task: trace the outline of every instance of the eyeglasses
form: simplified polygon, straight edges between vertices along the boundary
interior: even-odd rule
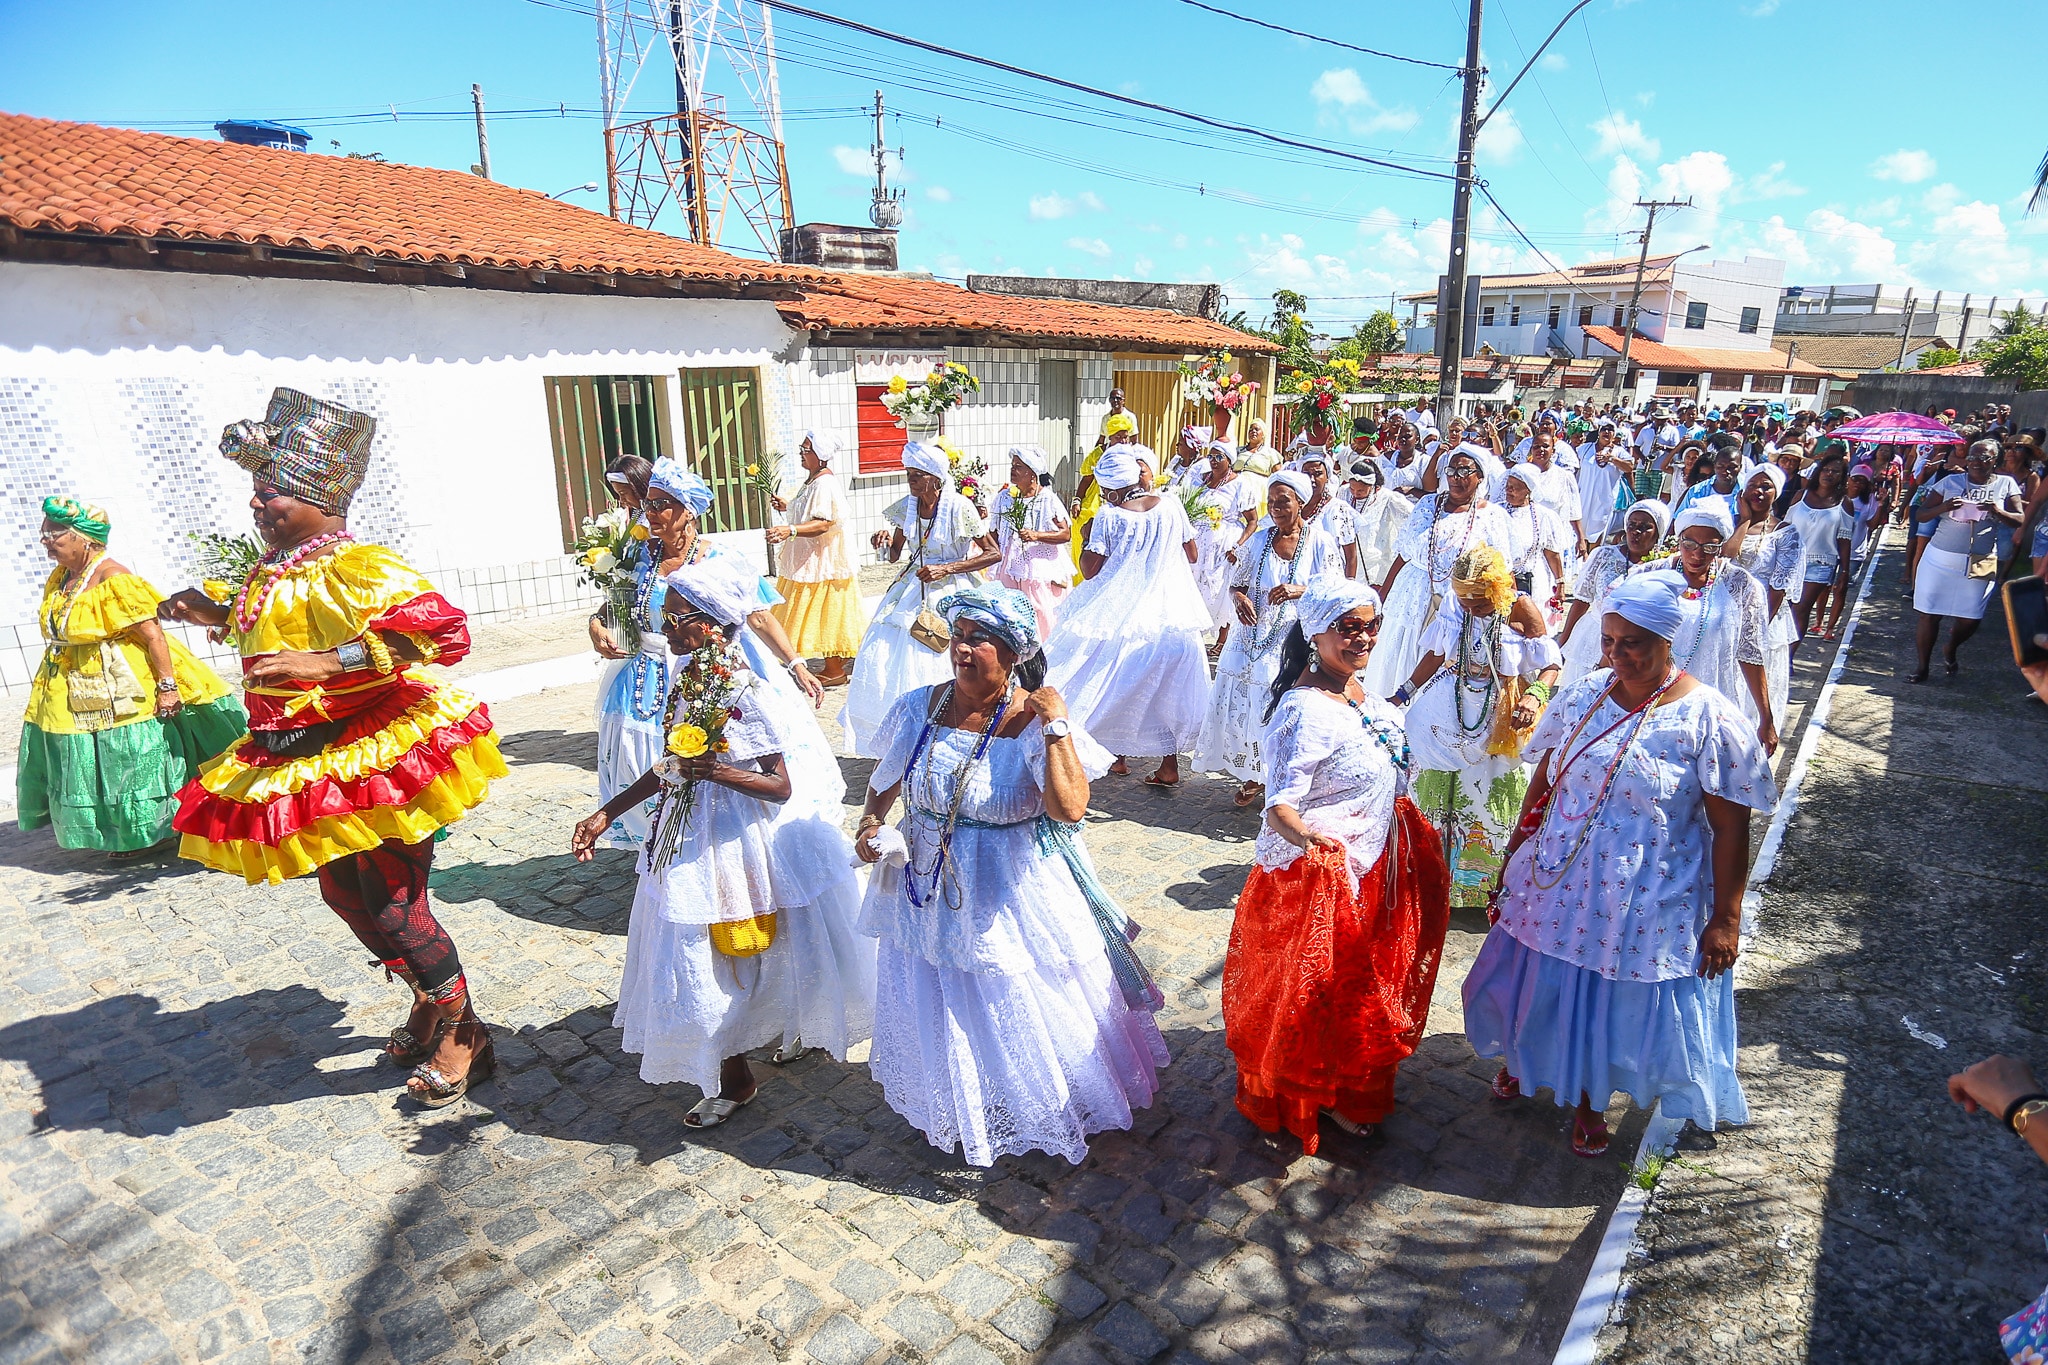
[[[1682,537],[1677,542],[1679,552],[1690,551],[1710,556],[1718,554],[1725,544],[1725,540],[1717,539],[1698,541]]]
[[[1468,464],[1452,465],[1448,471],[1448,477],[1454,479],[1470,479],[1480,477],[1480,470],[1475,466]]]
[[[1330,628],[1346,638],[1372,637],[1380,633],[1382,618],[1376,615],[1369,620],[1361,622],[1348,616],[1340,619]]]

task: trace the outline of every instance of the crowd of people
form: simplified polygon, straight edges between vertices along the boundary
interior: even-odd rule
[[[1776,804],[1772,770],[1796,650],[1839,629],[1849,581],[1893,514],[1913,519],[1922,674],[1945,616],[1949,672],[1989,598],[1981,561],[2044,556],[2039,436],[1991,423],[1924,450],[1859,447],[1829,433],[1848,416],[1561,404],[1442,421],[1420,406],[1303,433],[1282,453],[1253,420],[1240,446],[1191,426],[1165,459],[1142,444],[1119,394],[1071,498],[1037,447],[1008,450],[1008,482],[985,510],[956,486],[943,448],[906,441],[903,492],[869,545],[897,571],[871,612],[860,596],[838,440],[805,434],[801,485],[778,500],[773,582],[702,533],[711,489],[675,459],[613,461],[606,481],[633,519],[632,596],[595,612],[599,803],[567,835],[575,857],[628,848],[639,871],[615,1021],[648,1082],[689,1081],[703,1096],[680,1122],[716,1127],[756,1096],[751,1051],[783,1064],[815,1047],[842,1062],[862,1042],[888,1103],[937,1145],[978,1164],[1033,1149],[1080,1161],[1091,1134],[1131,1124],[1169,1060],[1135,926],[1097,878],[1081,825],[1092,787],[1154,759],[1144,782],[1169,793],[1192,771],[1227,776],[1258,827],[1224,965],[1221,1002],[1244,1115],[1316,1151],[1324,1122],[1353,1135],[1384,1119],[1426,1022],[1451,914],[1482,911],[1491,928],[1462,988],[1466,1030],[1504,1101],[1543,1091],[1572,1112],[1571,1149],[1598,1156],[1615,1092],[1707,1127],[1743,1120],[1733,988],[1752,817]],[[487,708],[415,667],[468,651],[465,616],[391,551],[353,539],[345,515],[368,466],[372,418],[281,388],[264,419],[230,426],[221,449],[248,472],[262,553],[241,578],[164,597],[110,558],[107,514],[73,497],[45,502],[47,659],[28,706],[20,822],[123,859],[177,838],[184,856],[259,883],[315,874],[323,897],[413,1002],[384,1045],[421,1106],[450,1104],[491,1074],[492,1045],[426,890],[437,837],[505,774]],[[242,699],[158,626],[159,618],[200,625],[243,655]],[[874,760],[856,830],[841,829],[846,783],[819,717],[837,694],[842,753]]]

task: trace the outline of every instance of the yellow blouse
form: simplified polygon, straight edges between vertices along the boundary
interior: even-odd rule
[[[33,681],[24,719],[47,733],[64,734],[103,730],[154,718],[154,676],[142,644],[129,632],[139,623],[154,620],[161,595],[145,579],[124,569],[70,597],[62,590],[66,572],[59,567],[47,579],[38,618],[46,644],[44,662]],[[186,705],[209,703],[231,694],[227,684],[171,635],[165,635],[181,697]],[[112,708],[89,707],[81,713],[72,707],[72,680],[81,679],[81,695],[89,689],[96,702],[103,689]]]
[[[432,583],[385,546],[355,542],[296,566],[278,577],[253,628],[245,635],[231,615],[229,626],[245,658],[285,651],[325,651],[361,637],[371,621],[395,607],[434,590]],[[251,587],[251,599],[260,596],[260,583]]]

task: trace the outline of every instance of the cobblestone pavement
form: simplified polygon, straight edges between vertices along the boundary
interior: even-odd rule
[[[1993,1121],[1965,1115],[1946,1099],[1945,1077],[1995,1050],[2048,1064],[2048,948],[2042,936],[2042,886],[2048,882],[2048,715],[2023,697],[2000,613],[1963,650],[1960,676],[1911,686],[1913,614],[1902,592],[1902,551],[1895,533],[1864,615],[1783,859],[1765,895],[1759,940],[1741,968],[1742,1074],[1753,1110],[1751,1126],[1681,1143],[1678,1161],[1666,1168],[1643,1228],[1649,1256],[1635,1270],[1625,1329],[1607,1342],[1616,1361],[2002,1362],[1995,1323],[2039,1294],[2048,1272],[2039,1229],[2048,1218],[2048,1185],[2038,1160]]]
[[[1617,1108],[1615,1155],[1587,1163],[1565,1149],[1566,1112],[1547,1103],[1496,1104],[1461,1035],[1457,991],[1484,924],[1457,920],[1422,1052],[1404,1071],[1400,1112],[1370,1141],[1331,1136],[1318,1159],[1238,1118],[1216,998],[1222,956],[1257,817],[1230,806],[1231,783],[1197,780],[1171,795],[1112,778],[1098,785],[1089,836],[1108,885],[1147,926],[1140,947],[1169,991],[1165,1089],[1131,1132],[1101,1135],[1081,1168],[1038,1155],[977,1171],[930,1147],[887,1107],[863,1067],[812,1058],[766,1074],[760,1100],[715,1132],[689,1135],[679,1122],[696,1092],[642,1084],[610,1024],[633,874],[623,854],[580,868],[563,852],[570,823],[595,801],[590,687],[518,699],[495,708],[514,775],[441,846],[433,887],[496,1032],[502,1072],[471,1101],[432,1115],[413,1110],[375,1045],[405,1010],[305,881],[270,891],[170,862],[121,870],[8,829],[0,847],[0,1361],[622,1361],[898,1363],[1548,1359],[1621,1184],[1641,1121]]]

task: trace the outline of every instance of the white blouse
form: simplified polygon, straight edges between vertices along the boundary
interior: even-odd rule
[[[1016,500],[1007,485],[995,494],[990,518],[1002,556],[999,569],[1012,581],[1071,583],[1075,571],[1066,541],[1030,543],[1020,539],[1007,513]],[[1043,532],[1070,527],[1070,517],[1056,490],[1043,486],[1025,505],[1024,530]]]
[[[1489,544],[1510,558],[1515,540],[1503,508],[1493,503],[1452,513],[1441,513],[1442,494],[1432,494],[1421,498],[1396,541],[1396,550],[1405,562],[1422,568],[1428,575],[1433,596],[1449,595],[1454,563],[1462,552],[1481,544]]]
[[[1506,864],[1499,903],[1500,927],[1529,949],[1612,980],[1652,982],[1687,978],[1696,972],[1698,938],[1713,914],[1712,838],[1704,798],[1712,794],[1755,810],[1769,810],[1778,798],[1769,763],[1742,713],[1718,692],[1703,686],[1648,713],[1638,731],[1633,720],[1612,729],[1625,711],[1605,695],[1614,675],[1604,668],[1560,690],[1538,723],[1527,749],[1540,754],[1554,787],[1545,821]],[[1599,796],[1611,768],[1615,776],[1604,802]]]
[[[1370,692],[1356,706],[1319,688],[1295,687],[1284,694],[1266,728],[1261,747],[1267,761],[1266,811],[1284,803],[1297,811],[1311,830],[1338,840],[1346,847],[1349,869],[1355,879],[1370,870],[1384,851],[1397,797],[1406,791],[1406,773],[1394,759],[1406,750],[1400,710]],[[1254,851],[1259,866],[1273,871],[1291,865],[1302,853],[1262,820]]]
[[[819,519],[830,521],[830,527],[817,537],[793,536],[778,547],[777,576],[797,582],[836,582],[853,578],[856,569],[847,547],[847,526],[852,512],[838,476],[827,468],[808,480],[790,502],[787,519],[792,526]]]
[[[1323,576],[1343,577],[1343,558],[1335,541],[1312,524],[1303,528],[1292,560],[1278,556],[1270,549],[1277,530],[1269,523],[1261,527],[1241,549],[1230,579],[1231,588],[1245,592],[1256,608],[1257,623],[1247,628],[1240,623],[1230,636],[1221,668],[1236,672],[1270,653],[1276,654],[1298,616],[1298,599],[1275,605],[1268,600],[1273,588],[1283,585],[1301,585]]]

